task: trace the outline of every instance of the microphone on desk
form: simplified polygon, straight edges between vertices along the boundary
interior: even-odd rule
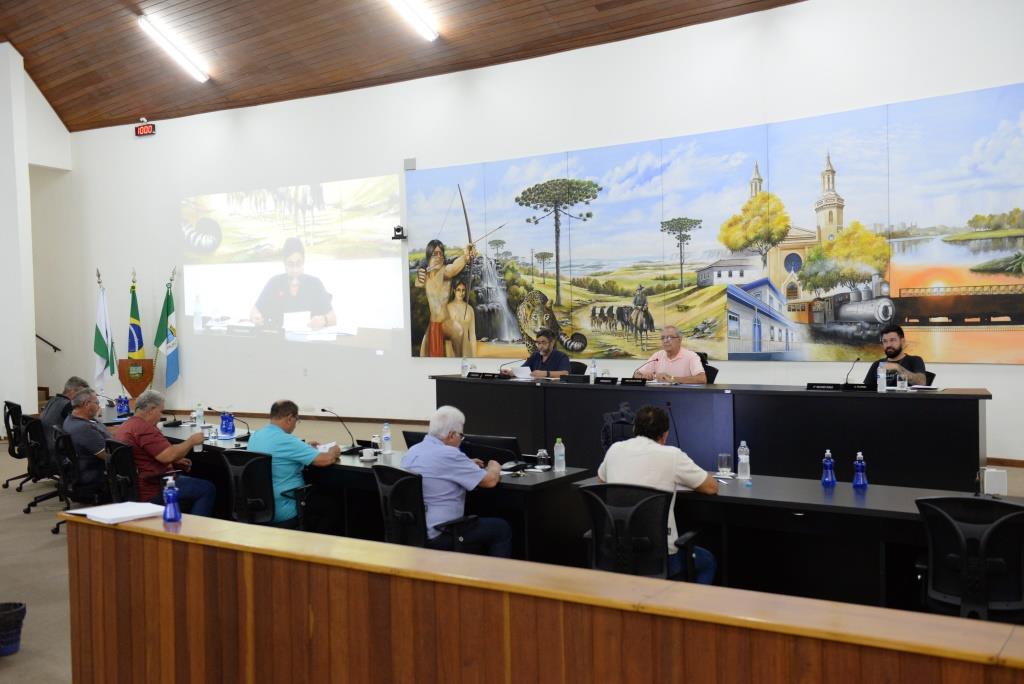
[[[856,363],[860,361],[860,357],[858,355],[855,359],[851,365],[844,379],[844,385],[849,384],[849,376],[856,364]]]
[[[516,363],[522,363],[522,359],[513,359],[513,360],[500,364],[498,370],[499,374],[506,366]]]
[[[252,432],[251,427],[245,420],[237,416],[234,416],[235,420],[245,425],[247,429],[247,434],[241,436],[235,437],[235,441],[242,442],[247,442],[249,439]],[[219,411],[211,406],[207,406],[206,410],[215,413],[223,413],[226,411]]]
[[[101,394],[97,392],[97,396],[102,398],[107,401],[107,407],[114,407],[116,404],[115,400],[105,395]]]
[[[675,438],[677,443],[677,446],[681,451],[682,447],[681,442],[679,437],[678,428],[677,424],[672,415],[672,406],[670,401],[666,401],[665,403],[668,410],[667,410],[670,422],[673,428]]]
[[[489,444],[478,443],[468,439],[463,439],[460,445],[467,445],[473,447],[478,447],[482,449],[500,452],[507,454],[511,457],[509,461],[519,461],[519,456],[514,451]]]
[[[631,377],[635,377],[636,373],[646,366],[651,363],[651,362],[650,358],[649,360],[645,362],[639,366],[634,370],[630,376]]]
[[[350,437],[351,443],[350,449],[359,447],[353,435],[342,417],[336,413],[326,408],[320,408],[321,412],[327,413],[336,417],[343,426]],[[347,450],[343,449],[343,453]]]

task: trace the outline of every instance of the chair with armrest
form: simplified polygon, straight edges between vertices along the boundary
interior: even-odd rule
[[[22,441],[23,427],[23,412],[20,404],[4,400],[3,419],[7,442],[8,453],[13,459],[24,460],[25,456],[19,447]],[[27,469],[25,473],[11,477],[3,482],[2,488],[9,488],[11,482],[20,481],[15,490],[21,493],[24,483],[31,477]]]
[[[26,418],[23,422],[21,447],[28,464],[29,481],[33,483],[49,480],[53,481],[54,489],[43,494],[38,495],[23,509],[23,513],[30,514],[33,508],[44,501],[62,496],[58,481],[60,476],[60,472],[56,458],[47,445],[42,422],[35,418]]]
[[[296,529],[303,529],[309,484],[282,492],[282,496],[296,501],[297,516],[290,520],[274,523],[275,508],[272,472],[272,456],[269,454],[240,449],[229,449],[222,453],[224,464],[228,472],[231,496],[231,518],[238,522]]]
[[[570,374],[575,375],[583,375],[587,374],[588,366],[586,363],[579,361],[574,361],[570,360]]]
[[[579,488],[590,515],[592,526],[589,534],[590,567],[611,572],[663,578],[668,577],[668,521],[673,493],[642,486],[618,484],[595,484]],[[675,546],[683,552],[686,563],[683,574],[685,579],[694,579],[693,542],[697,532],[691,531],[680,535]]]
[[[106,440],[107,457],[106,464],[106,475],[112,502],[138,501],[138,477],[131,446],[114,440]]]
[[[925,371],[926,381],[926,386],[932,386],[937,375],[933,372]]]
[[[385,530],[385,542],[426,548],[428,539],[426,524],[426,515],[422,487],[422,476],[403,469],[375,464],[372,468],[377,484]],[[452,534],[454,540],[453,551],[470,551],[463,538],[464,533],[477,524],[478,515],[466,515],[434,526],[438,530]]]
[[[719,368],[709,365],[708,360],[708,354],[705,352],[695,352],[698,356],[706,376],[707,384],[714,384],[716,378],[719,372]]]
[[[105,478],[99,478],[91,483],[82,480],[78,453],[69,434],[56,426],[52,427],[54,451],[54,455],[60,467],[60,475],[57,481],[61,499],[64,504],[64,510],[69,510],[72,503],[93,506],[109,502],[110,498]],[[66,521],[60,520],[51,529],[52,534],[59,534],[61,525]]]
[[[928,555],[925,599],[929,609],[935,612],[977,619],[1019,623],[1024,621],[1024,506],[986,496],[924,497],[915,502],[925,522],[928,540]]]

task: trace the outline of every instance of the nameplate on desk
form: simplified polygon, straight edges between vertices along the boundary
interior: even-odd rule
[[[621,378],[620,384],[624,386],[644,386],[647,384],[647,380],[642,378]]]
[[[590,384],[590,376],[586,375],[576,375],[568,374],[560,377],[560,381],[564,383],[586,384]]]
[[[481,379],[498,379],[502,377],[499,373],[483,372],[479,374]]]
[[[874,392],[875,390],[871,388],[867,385],[863,383],[843,383],[841,390],[847,392]]]
[[[818,383],[810,382],[805,385],[807,390],[839,391],[842,389],[842,383]]]
[[[603,385],[614,385],[618,383],[618,378],[612,377],[596,377],[594,384]]]
[[[469,378],[475,378],[477,379],[482,377],[481,373],[476,371],[472,371],[467,373],[466,377]]]

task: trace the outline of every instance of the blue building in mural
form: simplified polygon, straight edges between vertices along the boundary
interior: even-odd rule
[[[795,326],[785,313],[783,296],[769,278],[763,277],[752,282],[740,285],[730,284],[726,287],[727,300],[727,318],[728,356],[730,360],[797,360]]]

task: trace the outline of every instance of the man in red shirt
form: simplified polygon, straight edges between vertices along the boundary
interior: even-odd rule
[[[181,443],[172,445],[156,426],[160,419],[165,405],[164,398],[158,391],[147,390],[138,397],[134,415],[122,424],[115,434],[116,439],[131,446],[138,475],[139,500],[162,503],[163,480],[159,476],[173,469],[187,470],[192,466],[188,455],[194,446],[203,443],[203,433],[195,433]],[[175,477],[179,500],[192,515],[211,516],[216,495],[215,486],[207,480],[181,475]]]

